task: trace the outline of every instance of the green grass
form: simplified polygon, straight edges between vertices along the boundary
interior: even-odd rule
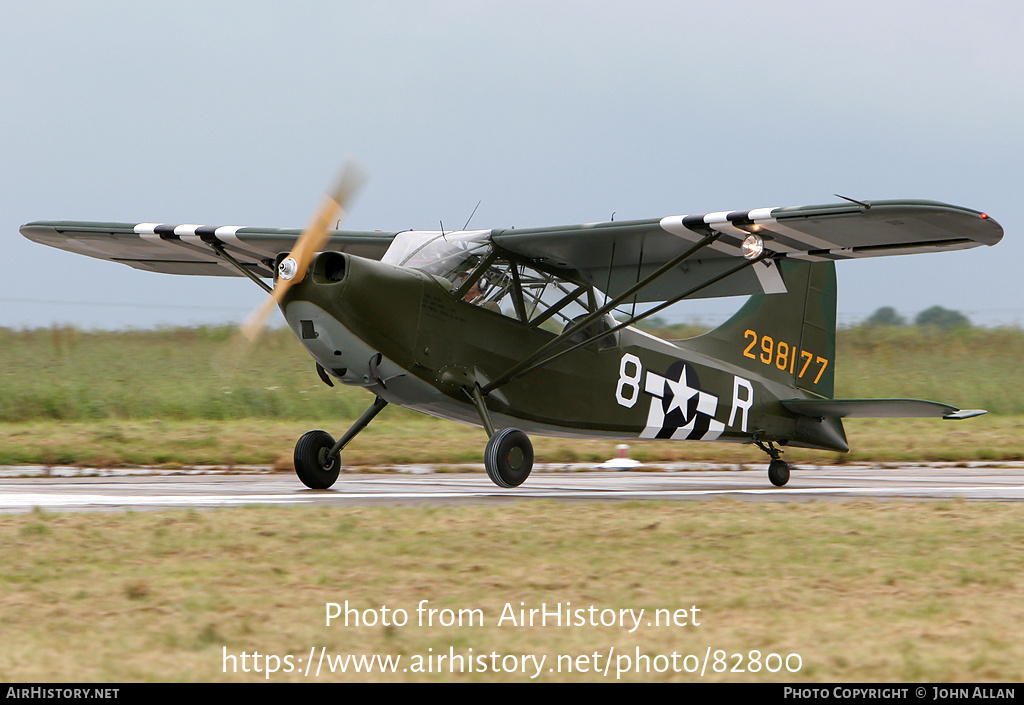
[[[69,327],[18,331],[0,329],[0,465],[33,463],[89,465],[162,464],[275,464],[288,468],[294,440],[310,428],[324,428],[336,436],[367,406],[371,398],[363,389],[323,386],[307,353],[288,330],[269,331],[244,357],[238,354],[232,328],[205,328],[115,332],[83,332]],[[839,330],[836,396],[853,398],[888,397],[924,398],[989,409],[989,416],[957,423],[934,420],[850,420],[846,425],[853,453],[845,456],[794,449],[787,452],[788,461],[821,463],[868,460],[1024,460],[1024,367],[1018,363],[1024,348],[1024,331],[1016,329],[966,329],[947,332],[926,331],[913,327],[873,328],[862,326]],[[480,462],[484,442],[481,431],[390,406],[346,452],[347,465],[413,462]],[[632,456],[645,461],[761,462],[749,447],[724,444],[636,443]],[[551,462],[601,461],[612,456],[615,443],[536,438],[537,458]],[[693,334],[679,328],[663,332],[668,335]]]
[[[312,360],[290,332],[282,330],[268,332],[243,356],[230,328],[204,328],[117,332],[83,332],[69,327],[23,331],[0,330],[0,421],[125,419],[342,418],[357,416],[366,404],[358,389],[332,390],[321,383]]]
[[[996,415],[1024,415],[1024,366],[1020,362],[1024,353],[1024,330],[1016,328],[963,328],[946,331],[909,326],[879,327],[858,326],[839,330],[837,341],[837,369],[836,396],[849,398],[906,397],[946,401],[967,408],[983,408]]]
[[[323,386],[308,355],[288,330],[269,331],[245,356],[239,355],[231,328],[196,328],[117,332],[83,332],[69,327],[18,331],[0,328],[0,423],[45,420],[74,421],[108,419],[220,420],[246,418],[301,419],[351,419],[367,406],[367,395],[360,389]],[[1019,363],[1024,349],[1024,330],[970,328],[944,332],[910,327],[857,327],[839,330],[836,397],[888,397],[934,398],[971,408],[980,407],[999,415],[1024,415],[1024,367]]]
[[[38,512],[0,517],[0,676],[9,681],[264,681],[263,673],[223,673],[223,652],[308,656],[311,646],[335,654],[399,654],[408,662],[416,655],[456,652],[545,655],[549,666],[559,655],[626,654],[705,654],[706,649],[733,654],[799,654],[803,664],[798,673],[732,672],[628,674],[623,680],[798,682],[964,682],[1019,681],[1024,675],[1024,608],[1018,588],[1024,567],[1024,507],[1018,504],[944,502],[752,503],[720,500],[690,503],[532,503],[412,507],[260,508],[115,514]],[[699,626],[625,628],[593,626],[497,626],[505,605],[539,607],[541,602],[585,608],[699,610]],[[348,603],[360,610],[406,609],[411,621],[406,626],[345,627],[341,622],[325,625],[326,602]],[[474,627],[419,626],[415,610],[421,599],[436,609],[479,609],[485,620]],[[385,680],[529,681],[522,674],[321,675],[322,681]],[[542,674],[538,681],[614,681],[615,663],[608,678],[592,673]],[[318,681],[295,673],[278,673],[272,681]]]

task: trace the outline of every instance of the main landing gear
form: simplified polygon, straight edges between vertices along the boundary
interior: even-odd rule
[[[781,487],[787,484],[790,478],[790,469],[788,464],[781,459],[781,451],[774,447],[771,441],[765,444],[760,441],[755,441],[758,447],[768,454],[772,459],[768,468],[768,476],[771,483],[777,487]]]
[[[297,475],[304,485],[312,489],[328,489],[336,482],[341,470],[340,452],[359,433],[387,406],[388,402],[377,396],[371,405],[337,442],[324,430],[311,430],[299,438],[294,450],[294,466]],[[528,478],[532,470],[534,455],[531,441],[525,432],[512,428],[505,428],[495,431],[478,386],[469,392],[480,413],[481,419],[489,437],[485,452],[484,463],[489,478],[499,487],[508,488],[519,486]]]
[[[532,445],[526,433],[514,428],[504,428],[490,435],[485,451],[484,464],[489,478],[500,487],[509,488],[521,485],[530,476],[534,457]]]
[[[377,414],[389,403],[377,396],[373,403],[336,443],[327,432],[320,430],[309,431],[300,438],[295,447],[294,454],[294,465],[297,476],[310,489],[327,489],[335,483],[340,472],[340,452],[356,435],[364,429]]]
[[[524,431],[513,428],[504,428],[496,431],[492,422],[478,384],[471,389],[466,390],[473,401],[489,439],[485,450],[484,459],[485,468],[489,478],[499,487],[510,488],[519,486],[528,478],[532,470],[534,455],[531,441]]]

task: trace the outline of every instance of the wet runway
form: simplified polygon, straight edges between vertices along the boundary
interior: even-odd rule
[[[358,505],[437,502],[500,502],[551,499],[571,501],[663,500],[680,501],[730,497],[756,501],[951,499],[1002,501],[1024,501],[1024,463],[1008,463],[997,466],[942,464],[802,467],[794,470],[787,487],[772,488],[763,469],[747,470],[728,466],[699,470],[683,470],[678,468],[619,471],[594,470],[592,466],[540,466],[523,486],[508,491],[492,484],[481,469],[464,472],[433,472],[425,466],[410,466],[385,474],[343,474],[331,490],[307,490],[294,475],[258,469],[232,473],[205,467],[171,472],[148,469],[94,470],[71,468],[0,468],[0,512],[27,511],[35,507],[56,511],[79,510],[114,510],[245,505]]]

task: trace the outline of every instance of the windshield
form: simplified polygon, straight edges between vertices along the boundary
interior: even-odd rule
[[[444,279],[456,287],[464,281],[466,276],[490,251],[489,230],[468,232],[446,233],[435,231],[410,231],[398,234],[381,261],[389,264],[417,269]]]

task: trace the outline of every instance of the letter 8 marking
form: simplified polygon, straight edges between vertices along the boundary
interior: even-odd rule
[[[620,361],[620,374],[616,390],[616,399],[619,405],[632,409],[639,397],[640,383],[642,376],[642,364],[637,356],[628,353],[623,355]],[[634,368],[632,373],[627,371],[630,365]],[[627,396],[627,390],[632,390]]]

